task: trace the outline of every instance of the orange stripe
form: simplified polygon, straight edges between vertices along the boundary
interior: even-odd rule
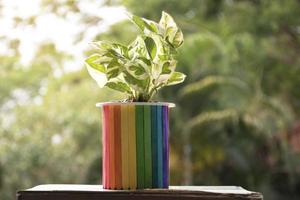
[[[120,107],[119,105],[115,105],[114,108],[114,122],[115,140],[115,145],[114,143],[115,149],[115,184],[117,189],[121,189],[122,187],[122,173],[121,147],[121,114]]]
[[[128,105],[122,105],[121,108],[121,144],[122,152],[121,150],[122,160],[122,188],[125,189],[129,189],[129,171],[128,167],[129,157],[129,153],[128,148],[129,150],[128,137]]]

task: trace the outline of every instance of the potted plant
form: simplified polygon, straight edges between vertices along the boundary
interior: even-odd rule
[[[129,18],[141,31],[134,41],[127,46],[117,43],[101,41],[93,42],[96,52],[85,60],[88,71],[92,78],[97,82],[100,87],[107,87],[127,94],[128,98],[126,100],[114,102],[98,103],[97,106],[102,107],[103,165],[103,187],[106,189],[131,189],[154,188],[168,188],[169,184],[169,147],[168,143],[169,125],[169,108],[175,105],[171,103],[157,102],[152,100],[157,91],[163,87],[177,84],[183,82],[185,78],[185,74],[175,71],[177,62],[176,57],[177,49],[183,44],[183,35],[171,16],[163,11],[159,23],[130,14]]]

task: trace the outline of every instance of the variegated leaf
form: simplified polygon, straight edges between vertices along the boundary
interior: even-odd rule
[[[107,79],[106,74],[98,70],[96,70],[88,65],[87,64],[87,69],[91,77],[97,82],[98,86],[102,88],[103,87],[104,87],[107,82]]]
[[[183,42],[183,36],[182,32],[177,26],[174,20],[168,13],[164,12],[162,12],[162,16],[160,20],[159,24],[162,28],[164,32],[163,33],[163,34],[166,39],[173,47],[178,48]]]
[[[166,83],[166,81],[170,78],[172,74],[175,70],[177,62],[176,60],[168,60],[170,61],[166,61],[160,65],[159,66],[158,70],[157,68],[155,74],[152,74],[153,78],[155,77],[155,82],[154,80],[155,85],[161,84],[162,83]],[[158,72],[158,76],[157,74]]]
[[[175,55],[177,54],[177,48],[183,43],[183,36],[181,31],[177,26],[172,17],[167,13],[163,11],[162,17],[159,23],[132,15],[130,17],[133,23],[137,25],[142,30],[143,34],[139,35],[130,45],[126,46],[118,43],[100,42],[93,43],[97,50],[97,54],[90,56],[86,61],[87,67],[90,74],[97,82],[99,86],[103,87],[105,85],[113,89],[130,94],[132,99],[142,101],[146,101],[150,99],[157,90],[166,85],[173,85],[182,82],[185,77],[184,73],[174,72],[176,67]]]
[[[132,94],[132,92],[128,84],[121,81],[111,81],[107,82],[105,86],[106,86],[112,89],[116,90],[120,92],[131,94]]]
[[[138,80],[143,80],[147,78],[149,76],[147,70],[147,66],[143,66],[143,63],[142,62],[136,63],[138,62],[130,62],[126,64],[125,63],[125,68],[128,73],[132,76],[136,78]]]
[[[170,77],[167,81],[166,86],[174,85],[182,82],[185,80],[186,75],[182,73],[178,72],[173,72]]]
[[[109,42],[101,41],[96,41],[98,42],[93,42],[90,44],[96,48],[96,49],[104,52],[109,49],[111,48],[111,44]]]
[[[106,60],[106,57],[102,57],[102,56],[98,54],[94,54],[92,55],[85,60],[86,64],[92,68],[100,72],[105,73],[106,73],[106,69],[104,65],[103,64],[104,61],[108,61],[107,62],[109,61],[108,57]]]
[[[144,39],[140,36],[139,36],[129,45],[128,52],[129,56],[131,60],[133,60],[137,58],[138,57],[146,57],[148,56],[148,52],[145,45]]]
[[[179,29],[178,29],[175,34],[173,38],[172,37],[172,42],[173,46],[177,48],[181,46],[182,45],[184,40],[183,38],[183,34],[181,30]]]
[[[153,21],[144,19],[140,17],[133,15],[130,16],[131,21],[135,24],[145,33],[154,32],[154,33],[158,33],[158,24]]]
[[[148,84],[149,84],[150,79],[149,78],[143,79],[145,80],[140,80],[133,76],[129,73],[126,70],[123,75],[125,80],[134,90],[142,93],[145,92],[146,89]]]
[[[162,73],[160,74],[169,74],[171,75],[174,71],[176,67],[177,61],[175,60],[170,60],[172,61],[167,61],[163,63],[162,69]]]
[[[122,66],[118,61],[117,59],[113,59],[107,66],[107,76],[109,80],[116,77],[120,74],[122,70]]]
[[[117,43],[113,43],[112,46],[115,51],[120,55],[126,58],[129,58],[128,52],[128,48],[125,46],[121,44]]]
[[[166,30],[167,30],[168,27],[172,27],[177,28],[177,26],[174,20],[167,12],[163,11],[162,14],[161,18],[159,22],[159,25]]]
[[[150,37],[145,37],[145,39],[144,40],[147,51],[150,58],[153,59],[156,57],[157,49],[155,41]]]

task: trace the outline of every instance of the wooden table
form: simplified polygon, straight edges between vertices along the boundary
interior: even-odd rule
[[[145,200],[159,200],[157,199],[168,200],[190,199],[197,200],[262,200],[263,197],[260,193],[248,191],[241,187],[233,186],[170,186],[169,189],[156,189],[134,190],[106,190],[102,188],[102,185],[72,185],[53,184],[49,185],[41,185],[25,190],[17,192],[17,200],[103,200],[136,200],[140,199]]]

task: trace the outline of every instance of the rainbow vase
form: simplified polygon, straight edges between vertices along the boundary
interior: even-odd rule
[[[102,181],[104,189],[115,189],[119,190],[153,188],[168,188],[169,184],[169,145],[168,141],[169,129],[169,108],[176,105],[169,103],[144,103],[140,102],[128,103],[116,103],[111,102],[107,103],[98,103],[97,106],[102,108],[102,130],[103,152],[103,170]]]

